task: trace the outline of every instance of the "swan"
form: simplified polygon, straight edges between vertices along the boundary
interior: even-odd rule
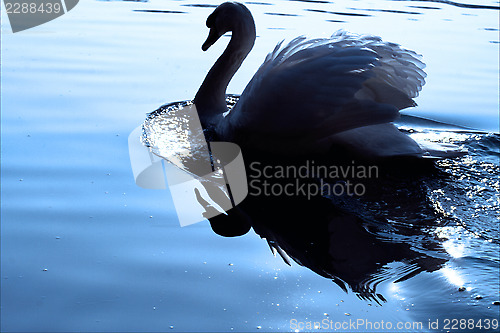
[[[359,35],[340,30],[328,38],[308,39],[302,36],[294,39],[284,47],[280,42],[267,57],[248,84],[234,107],[227,113],[226,90],[231,79],[253,47],[256,37],[256,30],[254,20],[248,8],[241,3],[225,2],[218,6],[207,18],[206,25],[210,30],[208,37],[201,47],[206,52],[225,32],[232,32],[231,39],[225,50],[207,74],[193,101],[197,109],[203,127],[212,129],[220,140],[238,143],[242,148],[262,150],[285,154],[316,153],[327,153],[332,147],[339,146],[355,154],[370,158],[401,156],[430,157],[445,157],[453,154],[454,146],[423,147],[405,134],[400,132],[392,122],[399,117],[399,110],[417,105],[414,101],[425,82],[424,64],[421,60],[421,56],[394,43],[385,42],[379,37],[368,35]]]

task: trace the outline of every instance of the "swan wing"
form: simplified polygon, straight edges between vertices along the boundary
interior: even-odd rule
[[[401,156],[407,156],[422,157],[424,152],[418,144],[407,135],[399,131],[396,126],[390,123],[369,125],[334,134],[324,140],[330,145],[337,145],[353,153],[366,158],[379,158]]]
[[[236,141],[249,142],[251,137],[262,136],[268,139],[273,136],[286,140],[298,138],[305,144],[315,142],[336,133],[363,126],[389,122],[398,118],[400,109],[416,105],[412,98],[417,96],[425,81],[424,65],[417,54],[396,44],[383,42],[379,37],[367,35],[363,36],[342,31],[338,31],[329,38],[313,39],[298,37],[282,48],[282,42],[269,54],[242,94],[240,100],[227,117],[226,126],[222,130],[225,136]]]

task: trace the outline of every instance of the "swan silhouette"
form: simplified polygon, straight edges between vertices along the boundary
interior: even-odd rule
[[[244,90],[238,102],[227,115],[226,89],[231,79],[253,47],[256,37],[255,24],[251,13],[242,3],[226,2],[217,7],[207,19],[206,24],[210,31],[201,49],[205,51],[227,32],[232,32],[232,37],[226,49],[207,74],[194,99],[203,127],[212,129],[220,140],[234,142],[248,149],[267,150],[274,153],[292,154],[309,153],[325,153],[336,145],[363,157],[415,156],[420,157],[432,156],[447,157],[454,149],[450,146],[426,149],[398,130],[391,122],[399,118],[399,110],[417,105],[413,100],[425,83],[424,65],[419,55],[396,44],[382,41],[379,37],[368,35],[363,36],[339,30],[329,38],[308,39],[299,36],[283,47],[281,42],[267,57]]]

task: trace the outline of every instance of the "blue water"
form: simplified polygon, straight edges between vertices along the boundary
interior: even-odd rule
[[[144,120],[146,114],[166,102],[192,99],[206,73],[225,46],[221,41],[205,54],[199,49],[207,34],[204,22],[216,3],[180,1],[123,2],[83,0],[70,13],[34,29],[12,35],[5,12],[2,8],[1,86],[1,331],[291,331],[290,321],[320,321],[326,318],[337,323],[358,319],[391,322],[422,322],[426,332],[429,321],[452,319],[491,319],[497,316],[499,257],[498,226],[498,136],[487,132],[498,132],[499,85],[498,9],[460,7],[451,2],[409,1],[354,1],[324,2],[276,1],[248,4],[257,22],[257,44],[228,88],[230,93],[240,93],[266,55],[278,41],[299,35],[326,36],[341,28],[355,32],[375,34],[423,54],[428,78],[415,108],[404,113],[454,125],[446,132],[425,130],[436,123],[407,121],[400,125],[431,140],[459,143],[471,152],[461,159],[439,162],[438,167],[452,178],[430,178],[421,183],[426,210],[420,218],[413,216],[415,200],[396,199],[386,192],[384,211],[375,209],[367,201],[340,203],[370,223],[376,237],[392,237],[393,244],[410,243],[410,252],[432,259],[421,273],[401,282],[392,283],[415,264],[397,260],[387,263],[366,282],[381,281],[376,288],[385,301],[361,300],[347,286],[348,294],[331,281],[292,261],[292,266],[272,255],[266,242],[253,231],[242,237],[226,238],[215,235],[207,222],[180,228],[169,192],[137,188],[130,169],[127,135]],[[472,5],[499,6],[493,1],[477,2]],[[429,221],[410,231],[417,221]],[[476,133],[458,126],[481,130]]]

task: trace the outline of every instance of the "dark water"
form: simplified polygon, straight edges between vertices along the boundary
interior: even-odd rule
[[[474,322],[484,320],[497,324],[499,284],[498,271],[500,267],[498,210],[500,135],[471,130],[411,116],[403,116],[398,123],[400,129],[418,141],[457,145],[463,152],[462,156],[435,161],[398,159],[383,161],[363,161],[341,155],[341,151],[332,149],[332,157],[318,160],[294,159],[288,160],[284,157],[266,156],[259,152],[244,152],[250,192],[245,201],[229,212],[210,219],[212,230],[221,236],[232,237],[247,233],[250,229],[266,240],[274,253],[278,253],[286,264],[296,263],[333,282],[346,292],[353,291],[360,299],[382,306],[393,295],[412,308],[415,318],[431,321],[443,318],[442,308],[452,309],[454,318],[466,318]],[[299,187],[299,183],[309,189],[320,184],[322,191],[283,193],[281,189],[288,185]],[[178,108],[177,103],[173,103],[159,109],[148,117],[160,118]],[[148,136],[162,129],[146,127],[143,136],[157,154],[162,154]],[[328,189],[352,181],[351,193],[347,190],[333,191]],[[335,172],[330,170],[357,168],[365,173]],[[228,97],[229,109],[237,102],[238,96]],[[364,166],[375,169],[374,174],[366,173]],[[327,165],[329,170],[322,173],[317,167]],[[295,171],[306,166],[306,175]],[[213,134],[207,132],[207,137],[217,141]],[[264,166],[271,170],[264,174]],[[359,193],[354,191],[359,184]]]
[[[135,185],[130,167],[127,135],[144,121],[146,114],[165,102],[192,99],[206,73],[225,46],[220,42],[205,54],[199,49],[206,36],[205,20],[217,2],[153,1],[83,1],[63,17],[22,33],[12,34],[4,10],[2,14],[1,71],[1,331],[295,331],[291,323],[329,320],[341,324],[352,320],[421,323],[404,331],[429,331],[429,321],[438,321],[442,331],[445,319],[490,319],[498,316],[499,306],[491,304],[499,299],[498,171],[498,129],[498,17],[497,2],[407,1],[256,1],[247,3],[255,17],[259,36],[254,49],[230,85],[229,92],[240,93],[266,55],[281,40],[304,34],[322,38],[341,28],[358,33],[373,33],[423,54],[428,78],[415,108],[405,113],[439,122],[403,117],[400,127],[418,139],[457,143],[469,151],[464,157],[436,162],[436,167],[415,178],[402,173],[384,175],[378,182],[365,184],[373,191],[362,200],[328,196],[301,203],[278,202],[289,217],[298,220],[309,204],[321,222],[310,228],[281,221],[257,224],[243,237],[222,237],[215,234],[208,221],[180,228],[169,191],[142,190]],[[291,263],[273,255],[264,237]],[[249,208],[268,222],[271,212]],[[364,326],[346,331],[373,331]],[[338,246],[326,249],[333,239]],[[379,331],[402,331],[386,327]]]

